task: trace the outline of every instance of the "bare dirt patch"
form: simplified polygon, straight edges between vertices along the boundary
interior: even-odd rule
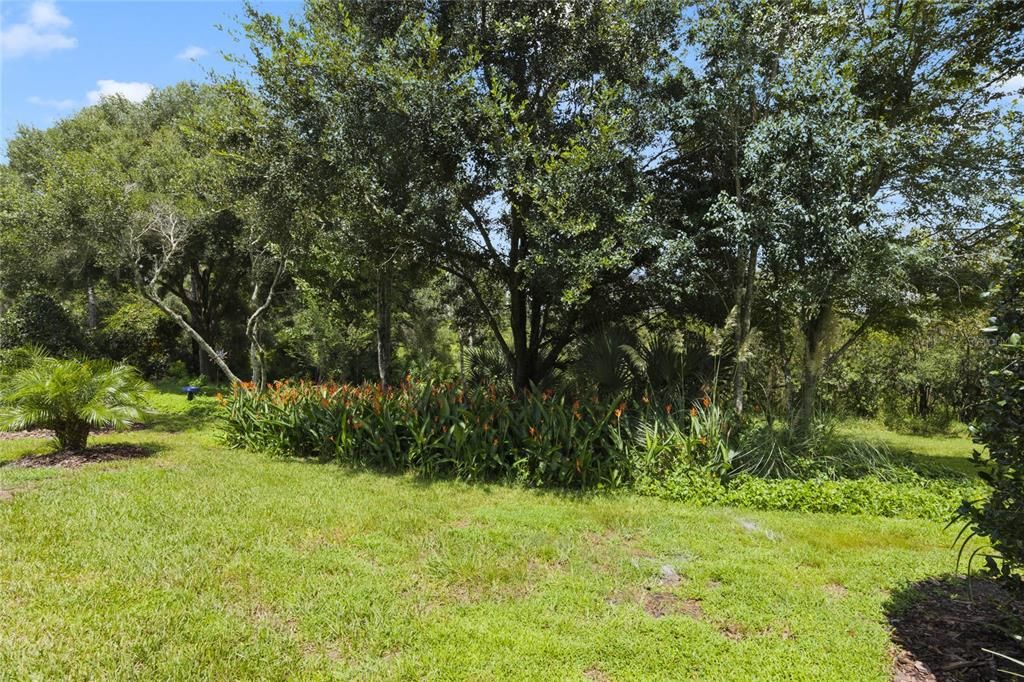
[[[153,449],[134,445],[101,445],[78,450],[62,450],[50,453],[38,455],[28,455],[0,465],[5,466],[30,468],[49,467],[76,468],[91,463],[150,457],[153,453]]]
[[[671,615],[685,615],[698,620],[703,617],[703,611],[699,601],[694,599],[683,599],[674,594],[667,592],[648,592],[643,601],[643,608],[651,617],[658,618]]]
[[[824,586],[826,593],[833,598],[840,599],[845,597],[849,594],[847,588],[840,584],[836,583],[829,583]]]
[[[597,682],[611,682],[612,677],[598,667],[592,667],[583,672],[584,679],[591,680]]]
[[[734,623],[727,623],[719,628],[719,631],[723,636],[732,641],[742,641],[746,636],[743,627]]]
[[[1014,635],[1024,632],[1024,604],[1001,586],[989,579],[950,577],[929,579],[910,586],[898,595],[887,617],[893,629],[893,639],[897,648],[894,653],[893,682],[978,682],[1001,679],[1013,679],[998,669],[1018,670],[1013,664],[987,653],[983,649],[993,650],[1018,659],[1024,658],[1024,649]]]

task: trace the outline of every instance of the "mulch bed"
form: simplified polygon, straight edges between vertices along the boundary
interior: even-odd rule
[[[52,438],[54,434],[49,430],[33,430],[29,431],[18,431],[10,432],[0,431],[0,441],[8,441],[32,438]]]
[[[55,433],[51,430],[41,429],[36,430],[18,431],[8,432],[0,431],[0,441],[7,441],[38,438],[53,438]],[[106,428],[89,431],[91,435],[102,435],[114,433],[114,429]],[[146,424],[134,424],[129,430],[134,431],[141,430],[146,428]]]
[[[75,468],[91,463],[148,457],[153,454],[152,449],[133,445],[101,445],[78,450],[65,450],[39,455],[29,455],[0,465],[3,466],[33,468],[42,467],[52,467]]]
[[[983,649],[993,650],[1020,660],[1024,658],[1024,648],[1014,634],[1021,632],[1024,621],[1024,602],[1014,598],[1001,586],[990,579],[951,577],[928,579],[913,585],[906,596],[910,604],[888,617],[893,629],[893,640],[899,648],[894,655],[893,682],[975,682],[1016,679],[1000,668],[1024,675],[1024,670],[1010,662],[987,653]]]

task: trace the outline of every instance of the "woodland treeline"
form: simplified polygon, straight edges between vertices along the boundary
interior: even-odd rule
[[[1007,234],[1021,215],[1022,108],[1014,103],[1024,68],[1024,3],[1005,0],[947,3],[932,0],[531,2],[309,0],[298,17],[286,20],[249,6],[236,27],[240,51],[206,81],[159,89],[141,104],[109,98],[45,129],[19,128],[0,173],[0,346],[38,345],[53,353],[105,356],[133,363],[151,376],[202,374],[210,380],[295,378],[396,383],[403,377],[569,390],[576,394],[670,394],[693,400],[712,391],[740,415],[751,410],[805,429],[819,411],[940,422],[970,418],[984,365],[985,292],[1005,267]]]

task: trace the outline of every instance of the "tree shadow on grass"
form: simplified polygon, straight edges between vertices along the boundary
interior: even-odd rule
[[[962,458],[934,455],[927,455],[904,449],[892,449],[895,461],[909,466],[928,478],[939,479],[957,479],[969,481],[977,478],[979,469],[969,457]]]
[[[987,649],[1018,659],[1024,658],[1024,650],[1017,636],[1024,632],[1024,603],[992,579],[977,577],[967,578],[951,575],[928,579],[911,584],[894,593],[886,606],[887,617],[892,629],[896,651],[893,674],[894,682],[975,682],[1016,679],[1001,669],[1024,675],[1023,667],[983,651]]]
[[[220,417],[220,409],[218,405],[205,401],[201,402],[197,401],[180,411],[169,413],[164,412],[156,414],[148,420],[146,426],[157,431],[175,433],[191,430],[201,430],[216,423]]]

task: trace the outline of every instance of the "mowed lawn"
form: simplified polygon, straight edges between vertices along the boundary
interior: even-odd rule
[[[149,458],[87,465],[77,470],[0,467],[0,533],[0,679],[524,679],[887,680],[890,675],[890,636],[885,614],[892,594],[911,581],[954,570],[953,534],[934,522],[700,508],[630,495],[574,495],[351,472],[333,465],[281,460],[222,447],[208,418],[208,398],[188,412],[160,418],[147,430],[96,438],[94,442],[133,442],[153,449]],[[0,460],[46,449],[42,441],[0,441]],[[162,406],[184,406],[184,398],[163,396]]]

